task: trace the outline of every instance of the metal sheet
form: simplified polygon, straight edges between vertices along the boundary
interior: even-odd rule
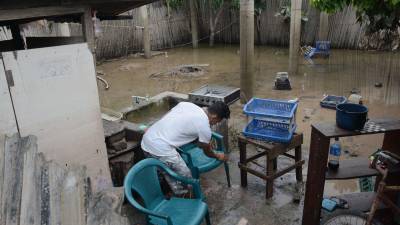
[[[34,135],[38,137],[39,151],[44,152],[46,158],[55,160],[61,164],[81,164],[87,166],[89,175],[93,178],[94,187],[98,183],[107,183],[111,184],[102,124],[93,58],[86,44],[75,44],[3,53],[6,70],[11,70],[15,85],[10,89],[21,136]]]

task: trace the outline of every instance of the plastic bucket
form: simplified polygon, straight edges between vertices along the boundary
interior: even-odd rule
[[[368,108],[362,105],[350,103],[344,103],[342,104],[338,104],[336,108],[336,122],[338,127],[348,130],[361,130],[364,126],[367,120],[367,118]]]

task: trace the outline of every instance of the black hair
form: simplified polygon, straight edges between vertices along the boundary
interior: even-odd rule
[[[221,101],[220,101],[215,102],[215,103],[208,107],[208,111],[209,113],[217,115],[220,119],[229,119],[230,117],[230,110],[228,106],[228,105]]]

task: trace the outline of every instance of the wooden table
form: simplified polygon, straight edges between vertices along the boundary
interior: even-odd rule
[[[304,160],[301,159],[301,146],[303,142],[303,134],[294,134],[293,138],[289,144],[285,144],[261,141],[245,137],[244,135],[239,135],[238,139],[238,143],[240,152],[240,160],[238,164],[240,169],[241,179],[241,186],[246,188],[247,184],[247,173],[250,173],[267,181],[266,190],[266,198],[271,198],[273,195],[273,180],[296,168],[296,181],[302,181],[302,165],[304,164]],[[294,164],[283,169],[277,172],[277,156],[282,155],[291,158],[295,160]],[[266,171],[264,172],[260,172],[250,167],[247,163],[252,163],[262,167],[261,165],[254,161],[255,160],[266,155]],[[264,150],[262,152],[247,158],[247,144],[251,144]],[[295,156],[286,153],[292,149],[295,149]]]
[[[330,173],[326,174],[329,147],[331,138],[362,135],[384,133],[384,139],[382,149],[390,151],[399,154],[400,152],[400,119],[371,119],[366,125],[362,131],[349,131],[337,127],[335,122],[331,122],[312,124],[311,140],[308,170],[302,222],[303,225],[318,225],[320,220],[321,205],[323,196],[325,180],[326,178],[335,179],[344,179],[354,177],[373,175],[375,172],[367,169],[355,168],[355,166],[350,163],[346,164],[354,167],[351,169],[344,169],[341,161],[340,168],[347,172],[335,174]],[[368,167],[367,163],[364,167]]]

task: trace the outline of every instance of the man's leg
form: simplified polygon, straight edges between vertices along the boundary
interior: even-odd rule
[[[171,169],[175,172],[180,175],[188,178],[192,178],[191,172],[184,161],[181,156],[177,153],[173,156],[156,156],[144,151],[144,152],[147,158],[148,157],[155,158],[161,161],[165,164]],[[165,178],[175,195],[180,195],[188,193],[187,187],[185,188],[183,184],[180,182],[175,180],[169,176],[164,173],[165,177]]]

